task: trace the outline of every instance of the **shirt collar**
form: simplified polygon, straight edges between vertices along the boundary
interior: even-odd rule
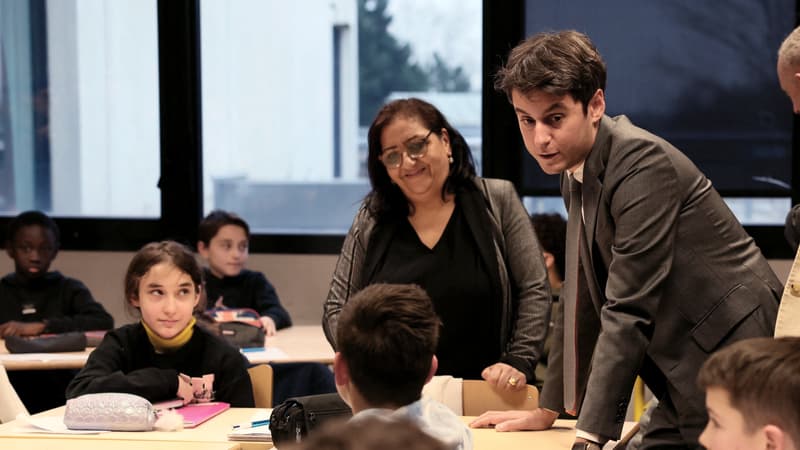
[[[582,161],[577,167],[575,170],[571,171],[568,170],[568,172],[574,179],[580,183],[583,183],[583,176],[585,161]]]

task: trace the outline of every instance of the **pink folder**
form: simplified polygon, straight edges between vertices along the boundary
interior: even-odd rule
[[[193,403],[174,410],[184,417],[184,428],[193,428],[215,416],[230,408],[230,404],[225,402],[211,402],[207,403]]]

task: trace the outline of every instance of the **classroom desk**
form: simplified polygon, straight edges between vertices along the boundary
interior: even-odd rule
[[[263,442],[236,442],[227,440],[227,434],[234,424],[245,422],[251,419],[259,410],[254,408],[232,408],[194,429],[188,429],[178,432],[115,432],[92,435],[38,434],[25,433],[17,431],[19,425],[15,422],[0,425],[0,449],[15,448],[17,443],[26,443],[25,450],[53,450],[46,447],[47,442],[61,450],[84,448],[112,448],[119,450],[138,448],[179,449],[207,450],[225,449],[264,450],[272,448],[272,444]],[[575,420],[558,420],[553,428],[545,431],[527,432],[497,432],[492,428],[472,429],[475,450],[526,450],[534,448],[551,449],[570,449],[575,436]],[[39,416],[54,416],[63,415],[64,408],[60,407],[40,414]],[[462,417],[463,423],[468,423],[475,417]],[[27,443],[35,443],[40,447],[30,447]],[[611,448],[614,444],[610,444],[605,448]]]
[[[44,370],[67,369],[80,369],[84,366],[89,355],[94,348],[88,348],[82,352],[42,353],[18,354],[9,354],[5,346],[5,341],[0,339],[0,361],[7,371],[18,370]]]
[[[228,441],[227,434],[235,424],[245,422],[252,418],[259,410],[255,408],[232,408],[196,427],[176,432],[159,431],[141,432],[111,432],[88,435],[78,434],[57,434],[27,433],[20,430],[20,425],[17,420],[0,425],[0,449],[14,448],[6,444],[29,441],[34,442],[50,442],[50,449],[88,448],[87,443],[101,443],[95,448],[112,448],[116,450],[129,443],[136,443],[129,448],[188,449],[208,448],[209,450],[224,449],[253,448],[247,443]],[[55,416],[63,416],[65,407],[61,407],[35,415],[36,417]],[[260,446],[255,448],[270,448],[271,444],[259,442]],[[195,446],[200,444],[208,445],[208,447]]]
[[[256,364],[270,362],[317,362],[325,364],[333,364],[334,351],[326,339],[321,325],[307,325],[303,326],[294,326],[277,331],[276,336],[266,337],[265,348],[276,348],[282,350],[286,355],[270,358],[261,357],[257,354],[245,353],[251,363]]]
[[[576,432],[575,428],[577,421],[558,419],[551,429],[542,431],[497,432],[492,428],[480,428],[472,429],[474,450],[502,449],[525,450],[532,449],[570,449],[574,441]],[[626,422],[623,428],[623,435],[629,431],[637,422]],[[612,450],[617,441],[610,441],[604,446],[604,450]],[[462,417],[463,422],[467,424],[476,417]]]
[[[552,429],[544,431],[498,432],[491,428],[480,428],[472,429],[474,450],[502,449],[570,449],[575,438],[575,421],[563,420],[558,420]],[[475,417],[462,417],[463,421],[468,424]]]
[[[271,362],[319,362],[325,364],[332,364],[334,353],[330,345],[327,341],[321,326],[294,326],[278,331],[276,335],[266,339],[264,351],[245,353],[251,363],[256,364]],[[88,348],[83,352],[79,352],[24,354],[9,354],[5,346],[5,341],[0,339],[0,361],[8,371],[15,370],[42,370],[65,369],[79,369],[83,367],[93,348]]]
[[[109,441],[95,440],[72,440],[60,441],[56,445],[52,439],[39,436],[32,436],[22,438],[10,438],[6,439],[0,438],[0,443],[3,449],[16,450],[53,450],[54,445],[58,446],[58,450],[109,450]],[[193,442],[170,442],[163,445],[159,445],[158,449],[175,450],[242,450],[247,448],[235,442],[215,443]],[[114,441],[113,450],[142,450],[142,441]]]

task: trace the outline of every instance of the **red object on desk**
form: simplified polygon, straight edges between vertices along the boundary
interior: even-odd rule
[[[199,425],[217,415],[230,408],[230,404],[225,402],[211,402],[207,403],[194,403],[173,410],[184,417],[184,428],[193,428]]]

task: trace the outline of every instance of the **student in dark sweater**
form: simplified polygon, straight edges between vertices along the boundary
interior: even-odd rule
[[[193,313],[199,302],[202,283],[202,272],[192,252],[183,245],[170,241],[147,244],[135,255],[129,266],[125,279],[125,295],[128,307],[136,308],[141,316],[141,321],[109,332],[100,345],[90,356],[85,366],[67,388],[67,398],[98,392],[123,392],[142,396],[153,402],[181,398],[185,404],[213,400],[227,402],[236,407],[253,407],[254,403],[246,359],[234,348],[196,325]]]
[[[274,288],[262,273],[248,270],[244,268],[249,255],[249,243],[250,233],[248,224],[236,214],[216,209],[202,220],[198,228],[198,252],[208,265],[205,271],[207,302],[209,307],[250,308],[258,311],[266,336],[272,336],[278,330],[292,325],[289,314],[281,305]],[[290,397],[335,392],[335,385],[332,372],[328,367],[317,363],[271,363],[274,375],[273,402],[277,404]]]
[[[58,272],[47,272],[59,249],[60,233],[55,221],[39,211],[28,211],[19,215],[9,223],[5,246],[7,254],[14,260],[15,272],[7,275],[0,280],[0,337],[13,336],[34,336],[44,333],[60,333],[72,331],[105,330],[113,328],[113,319],[99,302],[95,301],[87,287],[79,281],[65,276]],[[26,371],[9,371],[9,379],[29,412],[36,413],[62,405],[65,401],[64,390],[76,372],[69,370]]]
[[[223,211],[217,210],[212,212],[199,224],[197,249],[199,253],[209,266],[204,269],[208,307],[251,308],[258,311],[266,336],[274,335],[277,330],[291,326],[290,316],[280,303],[275,289],[262,273],[244,269],[249,253],[249,225],[237,215]]]
[[[58,333],[72,331],[105,330],[113,327],[113,318],[102,305],[95,301],[87,287],[79,281],[65,276],[56,271],[48,272],[50,265],[58,253],[60,232],[54,221],[39,211],[29,211],[19,215],[10,222],[7,240],[5,245],[7,254],[15,261],[15,272],[7,275],[0,280],[0,336],[32,336],[44,333]]]

